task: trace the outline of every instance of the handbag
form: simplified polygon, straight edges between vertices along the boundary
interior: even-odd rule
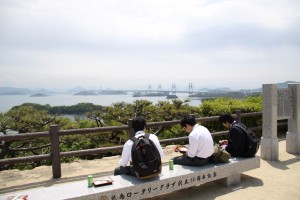
[[[212,162],[217,163],[225,163],[229,162],[229,160],[231,157],[230,153],[229,153],[223,148],[218,144],[215,144],[214,147],[214,153],[211,158]]]

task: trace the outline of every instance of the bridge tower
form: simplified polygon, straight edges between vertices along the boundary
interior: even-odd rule
[[[190,97],[193,93],[193,86],[191,81],[189,84],[189,95]]]

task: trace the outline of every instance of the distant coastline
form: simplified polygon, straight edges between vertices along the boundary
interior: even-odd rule
[[[93,91],[96,95],[73,95],[76,93],[90,90],[85,90],[81,87],[77,87],[71,90],[64,92],[59,92],[42,89],[42,90],[35,91],[24,88],[0,87],[0,112],[5,112],[9,111],[12,107],[26,103],[35,103],[43,105],[48,104],[52,106],[59,106],[64,105],[68,106],[86,102],[95,104],[96,105],[109,106],[115,103],[119,102],[132,103],[137,100],[142,99],[149,100],[155,104],[159,101],[170,101],[173,99],[167,99],[166,96],[159,96],[149,97],[145,96],[139,97],[133,97],[133,92],[145,92],[148,90],[130,90],[126,91],[120,90],[103,90]],[[200,105],[203,98],[203,93],[201,97],[201,92],[205,92],[208,96],[205,98],[216,98],[216,93],[223,93],[225,92],[230,93],[235,91],[225,88],[214,89],[208,90],[206,87],[206,91],[195,91],[191,93],[188,91],[177,91],[176,94],[180,100],[190,99],[189,105],[196,106]],[[277,88],[286,88],[291,83],[298,83],[294,81],[288,81],[286,82],[277,84]],[[261,92],[261,88],[254,90],[240,90],[240,92],[252,92],[256,91]]]
[[[78,86],[72,89],[61,91],[63,90],[57,91],[45,89],[34,90],[26,88],[4,87],[0,87],[0,95],[30,95],[39,94],[39,93],[47,95],[58,94],[71,94],[82,95],[80,94],[81,92],[83,96],[85,92],[88,95],[94,95],[91,93],[95,93],[97,95],[109,95],[126,94],[130,92],[136,93],[137,94],[142,93],[142,94],[151,92],[148,90],[133,89],[121,90],[109,89],[101,90],[103,89],[95,90],[88,90],[82,87]],[[221,87],[219,88],[202,88],[198,89],[194,88],[190,88],[189,90],[175,90],[178,92],[186,92],[199,93],[208,92],[212,93],[221,92],[261,92],[263,88],[251,89],[247,89],[233,90],[227,87]],[[175,91],[167,91],[167,90],[163,92],[158,90],[152,90],[151,93],[158,96],[163,95],[161,96],[166,96],[170,93]],[[294,83],[298,83],[300,82],[292,81],[288,81],[281,83],[277,83],[277,87],[280,88],[287,88],[289,84]]]
[[[147,100],[155,104],[161,101],[171,101],[164,96],[150,97],[132,97],[132,92],[127,94],[123,94],[113,95],[108,94],[106,95],[93,95],[89,96],[68,94],[56,94],[50,95],[43,97],[38,96],[22,95],[0,95],[0,112],[8,112],[12,107],[20,105],[24,103],[34,103],[44,105],[48,104],[51,106],[63,106],[61,105],[68,106],[75,105],[79,103],[92,103],[96,105],[109,106],[115,103],[119,102],[132,103],[137,100]],[[201,99],[190,99],[192,101],[187,104],[194,106],[197,106],[201,104]],[[179,100],[184,100],[188,99],[188,93],[178,93],[177,95]]]

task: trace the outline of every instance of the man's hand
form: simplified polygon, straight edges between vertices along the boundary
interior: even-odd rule
[[[227,145],[228,145],[228,140],[220,140],[219,143],[220,146]]]
[[[189,152],[188,148],[184,154],[186,156],[188,156],[188,150]]]

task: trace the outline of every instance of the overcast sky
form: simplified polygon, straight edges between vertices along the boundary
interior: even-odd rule
[[[147,89],[150,84],[153,90],[160,84],[163,89],[171,89],[173,82],[178,89],[185,89],[192,83],[194,90],[206,87],[214,88],[221,87],[229,87],[233,89],[252,89],[261,87],[264,83],[276,83],[288,81],[300,81],[300,0],[294,0],[109,0],[0,0],[0,87],[6,86],[37,89],[41,88],[52,89],[67,89],[81,86],[90,89]]]

